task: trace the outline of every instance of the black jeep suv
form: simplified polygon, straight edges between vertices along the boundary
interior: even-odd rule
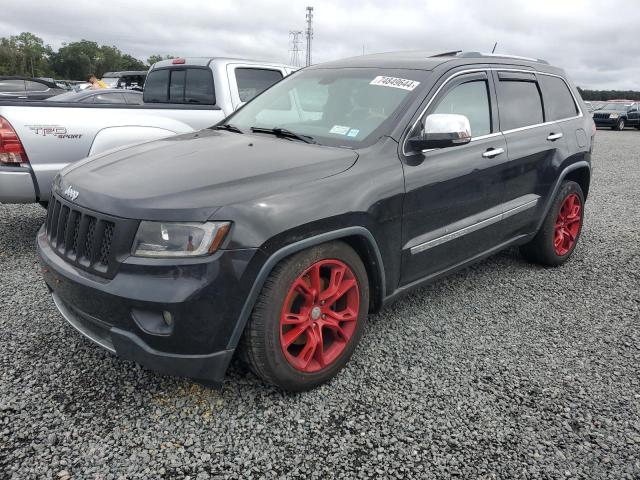
[[[562,70],[533,59],[454,52],[433,57],[417,52],[364,56],[310,67],[288,76],[213,128],[102,154],[71,166],[55,179],[47,220],[36,238],[46,282],[61,313],[78,331],[113,353],[159,371],[219,384],[235,352],[265,381],[289,390],[306,390],[329,380],[346,364],[363,332],[366,318],[402,293],[516,244],[528,260],[555,267],[570,258],[580,235],[590,180],[594,125],[578,93]]]
[[[622,130],[626,127],[634,126],[640,130],[640,105],[636,102],[607,102],[598,107],[592,114],[595,123],[597,127],[608,127],[615,130]]]

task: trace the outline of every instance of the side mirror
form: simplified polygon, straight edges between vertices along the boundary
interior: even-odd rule
[[[413,151],[420,152],[427,149],[452,147],[469,143],[471,140],[471,133],[470,122],[466,116],[457,114],[431,114],[425,118],[419,135],[409,138],[408,142]]]

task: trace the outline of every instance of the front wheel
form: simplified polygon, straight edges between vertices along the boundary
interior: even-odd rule
[[[276,266],[264,286],[244,333],[240,354],[251,370],[266,382],[291,391],[303,391],[311,389],[333,378],[348,361],[356,347],[365,325],[369,302],[369,286],[366,270],[358,254],[344,242],[331,242],[298,253],[284,260]]]
[[[580,237],[584,214],[584,195],[579,184],[572,181],[564,181],[539,231],[532,241],[520,248],[524,257],[530,261],[550,266],[559,266],[568,260],[572,254]]]
[[[617,123],[613,128],[614,130],[618,130],[619,131],[624,130],[625,126],[625,120],[623,119],[619,119],[619,120]]]

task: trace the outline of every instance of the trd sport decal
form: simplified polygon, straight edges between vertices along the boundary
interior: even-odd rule
[[[62,126],[54,125],[24,125],[27,127],[37,135],[43,136],[45,137],[50,136],[48,137],[54,136],[60,139],[79,139],[84,135],[80,134],[72,134],[68,133],[66,127]]]

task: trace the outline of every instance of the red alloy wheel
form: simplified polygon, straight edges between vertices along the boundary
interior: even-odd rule
[[[566,197],[561,207],[555,224],[554,237],[554,247],[555,253],[559,256],[563,256],[570,252],[576,242],[580,227],[580,223],[582,215],[582,207],[580,198],[577,194],[573,193]]]
[[[357,280],[351,268],[341,261],[334,259],[325,259],[315,263],[305,270],[292,284],[285,299],[280,318],[280,341],[282,350],[289,364],[296,369],[306,373],[317,372],[331,365],[344,351],[355,331],[359,312],[360,294]]]

